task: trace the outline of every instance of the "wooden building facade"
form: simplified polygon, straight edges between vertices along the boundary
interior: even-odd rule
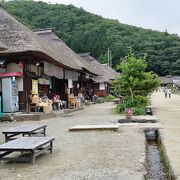
[[[28,112],[29,102],[29,94],[32,93],[36,94],[37,93],[45,92],[48,94],[58,94],[62,100],[68,101],[68,94],[73,93],[73,90],[79,92],[76,90],[80,88],[81,79],[85,78],[84,73],[89,75],[94,73],[89,70],[90,68],[88,67],[80,61],[80,57],[74,52],[60,39],[50,30],[42,30],[34,32],[29,29],[23,25],[1,8],[0,9],[0,34],[1,50],[5,50],[0,52],[0,95],[5,102],[5,96],[6,92],[3,92],[4,86],[2,82],[4,79],[11,80],[13,85],[17,84],[18,95],[12,97],[17,99],[18,105],[14,102],[13,106],[19,106],[18,110]]]
[[[91,86],[91,87],[93,90],[94,95],[96,95],[102,97],[108,96],[110,92],[110,85],[112,80],[116,79],[116,78],[118,75],[118,73],[114,70],[108,66],[106,65],[101,64],[94,58],[89,54],[91,53],[80,53],[79,55],[83,58],[83,62],[85,62],[89,64],[89,66],[93,67],[93,70],[96,72],[98,72],[98,76],[95,76],[92,78],[93,82]]]

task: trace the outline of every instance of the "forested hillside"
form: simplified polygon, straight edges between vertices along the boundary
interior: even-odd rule
[[[16,0],[7,2],[2,5],[7,11],[13,15],[24,24],[32,29],[45,28],[52,28],[58,36],[64,40],[71,48],[77,52],[92,52],[92,56],[96,57],[100,61],[104,63],[107,62],[107,49],[110,48],[112,52],[113,67],[115,67],[126,54],[130,45],[131,45],[137,56],[142,56],[146,53],[147,54],[148,70],[152,70],[161,75],[165,75],[169,74],[174,75],[180,75],[180,38],[175,34],[171,35],[166,32],[161,32],[149,30],[119,23],[117,20],[112,20],[103,18],[85,11],[81,7],[80,9],[70,5],[49,4],[40,2]]]

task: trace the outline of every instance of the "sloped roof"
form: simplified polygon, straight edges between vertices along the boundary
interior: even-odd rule
[[[180,76],[174,76],[169,75],[160,77],[159,78],[161,82],[161,84],[170,84],[175,83],[176,85],[177,81],[179,83],[178,81],[180,81]]]
[[[7,47],[4,43],[0,41],[0,51],[6,50],[7,48]]]
[[[59,53],[56,48],[49,43],[48,40],[46,40],[42,38],[32,31],[19,22],[13,17],[6,12],[6,11],[1,8],[0,9],[0,41],[1,41],[8,46],[8,50],[0,52],[0,56],[9,56],[13,54],[25,53],[27,55],[31,55],[39,57],[43,57],[44,60],[49,62],[53,62],[58,65],[67,67],[68,68],[78,70],[82,70],[82,65],[74,60],[65,59],[62,54]]]
[[[159,77],[159,78],[161,82],[161,84],[172,84],[173,82],[171,77],[167,77],[165,76],[163,77]]]
[[[94,81],[98,83],[103,82],[110,82],[108,81],[113,80],[117,77],[118,73],[110,67],[106,66],[108,65],[103,65],[99,63],[96,59],[91,56],[90,57],[90,53],[80,53],[79,55],[83,58],[83,62],[84,61],[93,67],[94,71],[98,73],[99,77],[97,77],[93,78]]]
[[[40,30],[36,30],[35,33],[41,38],[49,43],[49,45],[53,47],[58,53],[61,58],[61,60],[65,63],[63,64],[67,64],[71,66],[75,66],[73,65],[76,64],[82,68],[83,69],[92,74],[96,75],[96,73],[91,66],[87,63],[83,63],[82,58],[78,55],[71,49],[65,44],[65,42],[58,37],[56,35],[51,29],[42,29]]]
[[[172,76],[172,78],[171,76],[172,80],[180,80],[180,76]]]

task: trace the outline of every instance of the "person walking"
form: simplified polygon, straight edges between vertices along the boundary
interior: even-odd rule
[[[171,89],[168,89],[167,93],[169,97],[170,99],[171,97]]]
[[[166,89],[164,89],[165,98],[167,98],[168,90]]]

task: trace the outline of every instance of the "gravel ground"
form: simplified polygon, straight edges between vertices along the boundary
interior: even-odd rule
[[[143,179],[143,176],[146,172],[144,167],[145,151],[145,140],[143,130],[136,127],[120,127],[118,131],[87,131],[69,132],[68,129],[74,125],[83,124],[101,124],[116,123],[120,116],[113,114],[112,108],[115,106],[110,103],[103,103],[105,104],[92,105],[85,108],[84,110],[77,112],[38,122],[29,121],[21,122],[1,123],[0,128],[1,132],[3,128],[12,127],[24,124],[40,123],[44,123],[48,125],[47,132],[49,136],[54,136],[55,138],[53,154],[48,153],[41,155],[36,158],[36,163],[34,166],[27,163],[2,163],[0,170],[0,179],[5,180],[32,180],[50,179],[57,180],[61,179],[66,180],[88,180],[105,179],[109,180],[113,179]],[[0,143],[4,143],[4,136],[0,133]]]

